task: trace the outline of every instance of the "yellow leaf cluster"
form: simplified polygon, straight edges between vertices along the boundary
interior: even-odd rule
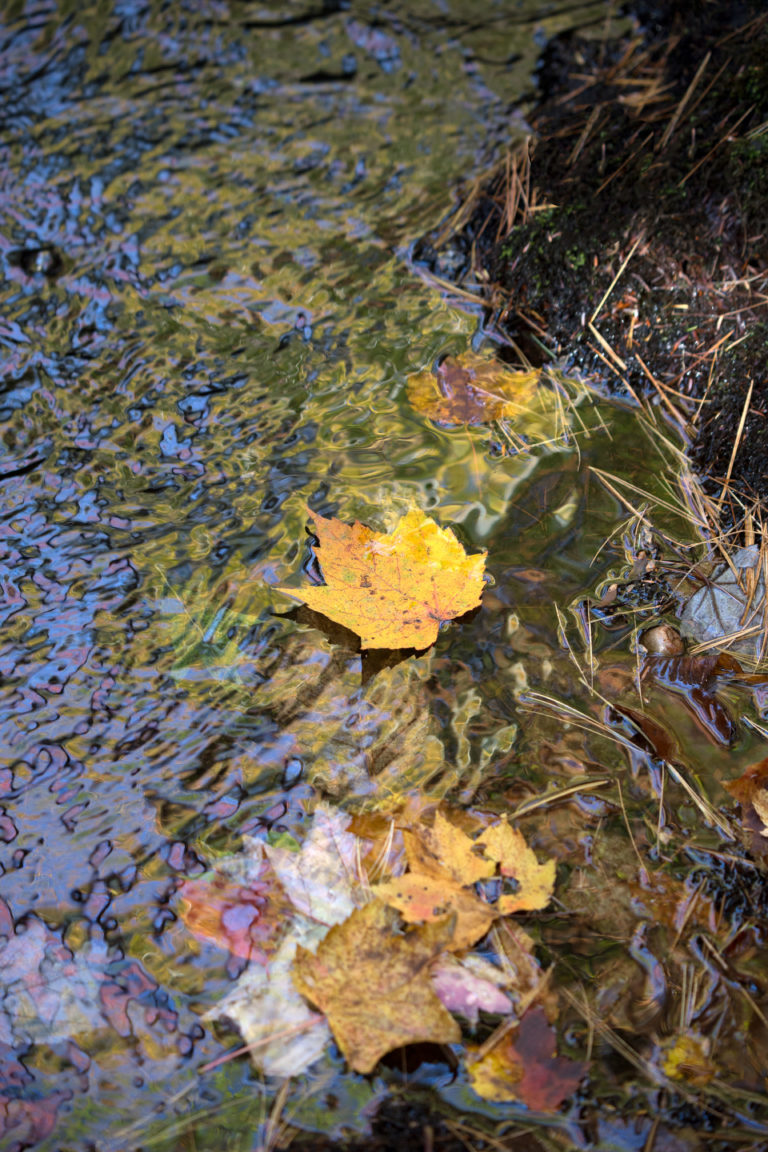
[[[450,915],[455,918],[450,949],[458,952],[470,947],[484,936],[496,918],[521,910],[537,910],[546,906],[554,889],[555,861],[540,865],[520,833],[510,827],[505,820],[489,828],[477,840],[473,840],[438,812],[433,827],[403,834],[409,870],[405,875],[378,885],[374,889],[377,896],[399,911],[408,923],[421,923],[435,921]],[[476,882],[494,877],[498,864],[502,875],[516,881],[517,893],[501,896],[495,904],[490,904],[474,892]]]

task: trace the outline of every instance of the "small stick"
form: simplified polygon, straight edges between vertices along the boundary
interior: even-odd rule
[[[627,365],[612,348],[596,328],[590,319],[588,326],[590,330],[609,356],[614,362],[623,372],[627,372]]]

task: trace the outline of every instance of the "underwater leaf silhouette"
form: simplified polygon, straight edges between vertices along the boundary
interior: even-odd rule
[[[736,726],[727,708],[716,696],[718,677],[742,673],[741,665],[728,653],[705,652],[691,655],[650,655],[645,658],[641,675],[643,681],[651,680],[666,690],[678,693],[703,728],[718,743],[728,747],[735,739]]]
[[[419,509],[411,509],[391,533],[378,533],[357,522],[351,525],[313,513],[314,531],[320,543],[315,548],[326,585],[277,589],[358,634],[364,648],[426,648],[436,640],[440,624],[479,606],[483,584],[485,552],[469,556],[450,529],[442,529]]]

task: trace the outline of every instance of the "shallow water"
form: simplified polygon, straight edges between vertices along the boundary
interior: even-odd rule
[[[222,1036],[200,1018],[232,985],[225,952],[193,938],[178,917],[177,884],[240,846],[239,834],[283,829],[300,836],[306,803],[320,794],[352,806],[370,794],[370,749],[382,751],[379,792],[416,788],[449,767],[446,789],[467,802],[482,783],[488,801],[503,806],[507,785],[491,766],[511,746],[522,720],[514,690],[537,682],[544,661],[559,661],[558,690],[578,696],[552,610],[591,592],[622,560],[620,542],[589,563],[625,512],[586,475],[589,463],[642,476],[665,458],[626,410],[585,406],[584,425],[568,442],[517,457],[489,449],[488,430],[438,429],[409,408],[405,378],[442,355],[485,346],[479,314],[461,309],[409,264],[408,245],[449,210],[457,180],[497,160],[522,120],[536,54],[547,36],[566,27],[600,26],[606,7],[487,4],[479,21],[471,3],[345,4],[73,4],[7,4],[0,26],[3,117],[0,139],[0,339],[4,352],[0,397],[2,644],[0,895],[6,904],[6,996],[0,1018],[7,1147],[247,1149],[258,1146],[273,1093],[242,1058],[200,1078],[197,1069],[222,1053]],[[308,562],[307,508],[385,528],[413,501],[456,530],[469,550],[487,548],[493,584],[478,615],[444,632],[433,650],[361,682],[359,656],[293,616],[272,584],[298,581]],[[292,1089],[289,1113],[302,1129],[365,1133],[364,1107],[387,1092],[383,1080],[345,1075],[330,1055],[316,1076]],[[431,740],[415,749],[404,734],[419,719]],[[464,1109],[469,1088],[443,1085],[447,1098]]]

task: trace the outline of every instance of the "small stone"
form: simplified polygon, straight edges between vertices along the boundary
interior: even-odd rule
[[[666,624],[661,624],[646,630],[640,638],[643,645],[649,654],[667,656],[682,655],[685,650],[684,643],[679,631],[670,625]]]

